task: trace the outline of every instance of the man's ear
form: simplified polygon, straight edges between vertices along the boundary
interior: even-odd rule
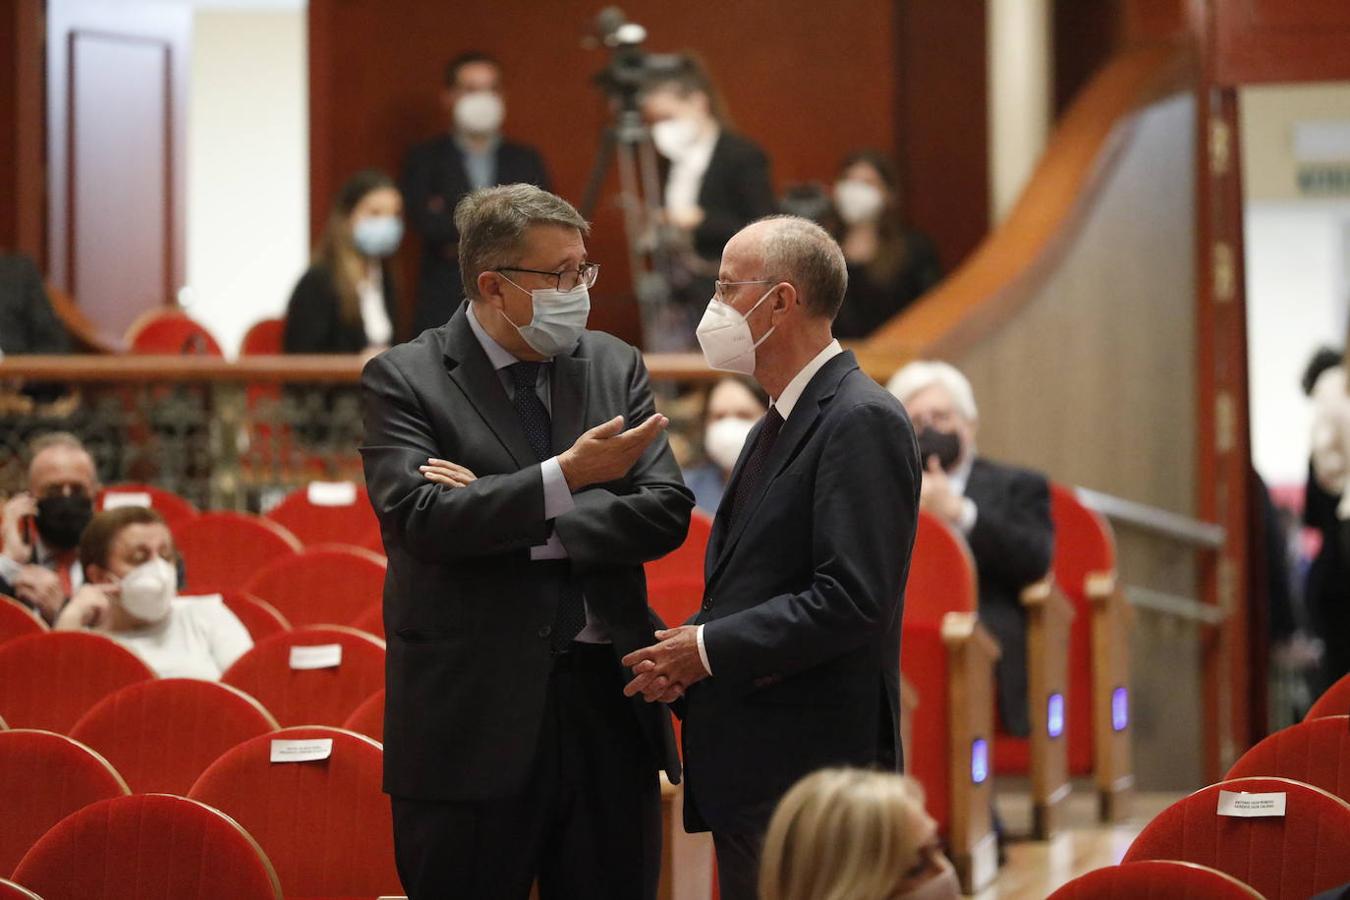
[[[499,273],[488,271],[479,272],[476,282],[480,299],[500,309],[504,307],[505,299],[504,292],[505,284]]]
[[[771,300],[771,318],[781,321],[786,313],[798,303],[798,295],[794,285],[788,282],[780,282],[775,288],[775,292]]]

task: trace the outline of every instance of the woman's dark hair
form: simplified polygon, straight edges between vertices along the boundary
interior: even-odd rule
[[[104,511],[95,515],[83,531],[79,546],[79,557],[82,568],[87,572],[91,565],[108,569],[112,545],[118,534],[131,525],[144,524],[164,524],[163,518],[152,509],[146,507],[128,506]]]
[[[868,274],[874,282],[884,282],[896,276],[908,262],[909,249],[904,218],[897,199],[899,195],[899,182],[895,164],[889,156],[875,149],[865,148],[855,150],[846,155],[837,170],[837,178],[842,178],[849,169],[858,164],[865,164],[877,172],[890,195],[879,222],[879,236],[877,253],[866,266]],[[847,228],[836,214],[828,229],[837,240],[841,240]]]
[[[695,52],[685,52],[679,56],[679,63],[674,69],[652,76],[644,89],[644,93],[666,90],[673,90],[684,98],[693,93],[701,93],[708,98],[710,113],[720,126],[727,128],[732,126],[731,118],[724,98],[712,79],[707,67]]]
[[[1304,394],[1310,397],[1320,375],[1327,370],[1343,364],[1343,352],[1329,346],[1322,346],[1316,351],[1307,364],[1301,378],[1301,384]]]
[[[712,395],[718,387],[727,382],[739,384],[752,394],[759,403],[767,410],[769,406],[769,398],[766,391],[755,381],[750,377],[737,374],[726,374],[709,384],[704,390],[700,423],[702,427],[706,427]]]
[[[339,316],[344,323],[351,325],[361,322],[360,302],[357,285],[363,274],[361,255],[354,246],[349,220],[354,209],[368,194],[381,189],[398,189],[392,177],[379,170],[367,169],[356,173],[345,182],[335,196],[325,228],[314,254],[312,262],[329,273],[339,298]]]
[[[497,59],[481,51],[467,51],[456,56],[446,64],[444,75],[444,87],[453,89],[457,84],[458,75],[464,66],[476,63],[485,63],[495,66],[500,73],[501,67]]]

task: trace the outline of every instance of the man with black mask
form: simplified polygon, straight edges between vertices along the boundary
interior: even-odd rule
[[[1045,576],[1050,568],[1054,536],[1048,481],[1040,473],[996,463],[977,455],[975,443],[978,415],[970,383],[960,371],[944,362],[920,361],[906,365],[892,377],[887,388],[905,407],[916,430],[924,470],[920,505],[965,535],[980,577],[979,616],[1003,648],[996,667],[1000,714],[1005,731],[1017,736],[1028,737],[1026,619],[1019,599],[1022,589]]]
[[[81,535],[91,519],[98,485],[93,459],[76,436],[67,433],[51,433],[32,442],[27,491],[14,496],[4,504],[0,532],[4,550],[0,554],[0,593],[9,594],[35,610],[49,623],[53,622],[68,598],[83,584],[83,573],[77,556]]]

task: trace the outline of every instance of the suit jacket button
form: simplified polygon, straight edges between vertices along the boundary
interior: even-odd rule
[[[706,611],[711,610],[713,605],[711,597],[704,600],[702,605],[702,609]]]
[[[551,626],[545,625],[539,629],[537,633],[540,638],[546,638],[550,636],[552,631]]]

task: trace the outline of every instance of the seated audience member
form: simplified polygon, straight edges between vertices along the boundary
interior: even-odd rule
[[[155,511],[142,507],[124,507],[102,512],[91,521],[80,544],[80,558],[88,579],[59,616],[54,627],[65,630],[88,629],[104,634],[136,653],[161,677],[182,677],[215,680],[253,644],[248,631],[218,597],[178,597],[177,554],[169,528]]]
[[[672,252],[673,302],[666,321],[648,349],[665,351],[695,348],[695,329],[711,295],[724,244],[739,230],[754,220],[777,212],[767,157],[759,146],[730,129],[723,102],[704,67],[692,57],[685,57],[680,68],[651,82],[642,95],[642,113],[651,124],[652,141],[666,163],[662,197],[667,243]]]
[[[312,263],[293,291],[286,315],[283,346],[286,353],[374,353],[390,345],[393,340],[397,306],[390,259],[403,235],[402,198],[392,179],[378,171],[365,170],[350,178],[338,193]]]
[[[59,431],[39,437],[32,444],[26,491],[9,498],[3,508],[2,535],[4,552],[0,553],[0,592],[14,597],[38,612],[49,623],[53,623],[70,595],[85,581],[77,550],[83,533],[93,515],[93,500],[99,488],[93,459],[76,436]]]
[[[683,472],[685,483],[694,494],[696,508],[710,516],[715,515],[727,483],[749,433],[767,411],[768,399],[762,388],[751,379],[740,376],[725,376],[715,383],[705,395],[703,417],[703,446],[707,462]]]
[[[550,191],[550,180],[543,160],[535,148],[504,138],[502,130],[506,112],[502,85],[503,73],[499,61],[481,52],[466,52],[447,63],[439,101],[450,128],[410,150],[405,161],[402,178],[410,225],[421,238],[422,252],[412,336],[446,323],[464,297],[458,258],[459,233],[452,218],[459,201],[472,190],[504,184],[528,183]]]
[[[1313,383],[1310,392],[1313,409],[1311,444],[1311,476],[1308,484],[1305,509],[1305,522],[1321,531],[1322,546],[1309,572],[1307,591],[1317,630],[1325,644],[1322,662],[1322,688],[1328,687],[1350,670],[1350,579],[1346,576],[1350,563],[1350,493],[1346,480],[1350,474],[1350,397],[1343,358],[1331,366],[1325,354],[1310,365],[1304,384]],[[1321,369],[1311,378],[1313,368]]]
[[[887,388],[905,407],[917,432],[920,456],[925,465],[920,506],[942,518],[966,537],[979,575],[979,617],[1000,644],[1002,652],[996,666],[1001,723],[1010,734],[1026,737],[1030,732],[1027,704],[1027,650],[1025,613],[1020,600],[1021,590],[1045,576],[1050,569],[1054,537],[1048,481],[1039,473],[993,462],[977,455],[975,440],[979,418],[971,386],[964,375],[948,363],[921,361],[904,366],[890,381]]]
[[[876,150],[860,150],[845,157],[833,189],[834,216],[829,228],[843,249],[848,265],[848,285],[843,306],[835,321],[834,334],[841,339],[860,339],[868,336],[940,280],[941,272],[935,249],[926,235],[907,227],[902,215],[896,174],[891,160]]]
[[[824,769],[802,779],[781,800],[767,829],[758,883],[762,900],[957,900],[961,893],[955,871],[941,851],[935,822],[924,810],[922,790],[914,780],[894,774],[848,769]]]
[[[69,337],[54,310],[38,269],[29,257],[17,254],[0,254],[0,356],[26,354],[62,354],[70,352]]]

